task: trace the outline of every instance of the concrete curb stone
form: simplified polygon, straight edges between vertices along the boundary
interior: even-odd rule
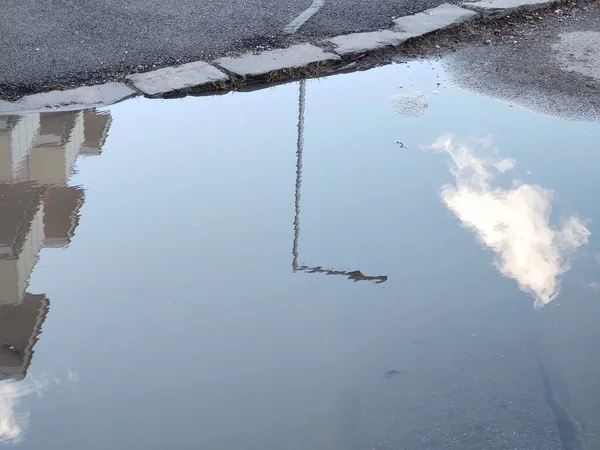
[[[547,7],[559,1],[556,0],[481,0],[477,1],[468,1],[461,4],[464,8],[469,8],[481,13],[484,17],[491,18],[499,18],[510,14],[514,12],[526,10],[530,11]]]
[[[256,77],[279,71],[286,69],[295,69],[305,67],[313,63],[338,61],[341,59],[338,55],[326,52],[320,48],[311,44],[299,44],[283,49],[271,50],[255,54],[248,53],[238,57],[227,57],[218,59],[214,61],[216,65],[234,74],[244,78],[249,77]]]
[[[392,46],[398,46],[405,42],[408,38],[406,34],[390,30],[382,30],[382,31],[358,33],[338,36],[327,40],[335,46],[334,51],[341,56],[345,56],[353,54],[363,53]]]
[[[419,37],[432,32],[461,24],[467,21],[475,19],[480,15],[476,12],[446,3],[434,8],[412,15],[407,16],[394,20],[394,25],[391,30],[384,30],[376,32],[358,33],[338,36],[328,40],[335,46],[334,51],[338,54],[344,56],[376,50],[391,46],[398,46],[409,39]]]
[[[151,96],[161,95],[176,91],[180,91],[193,88],[199,88],[214,83],[230,81],[228,76],[204,61],[199,61],[179,66],[164,68],[149,72],[130,75],[125,78],[138,90],[146,95]]]
[[[123,83],[111,82],[105,84],[90,86],[84,86],[73,89],[40,93],[26,96],[15,102],[0,102],[0,114],[38,112],[67,111],[106,106],[137,95],[135,91]]]
[[[459,25],[467,21],[477,18],[479,14],[475,12],[452,4],[445,3],[436,7],[417,14],[407,16],[396,19],[394,29],[401,32],[408,33],[411,37],[416,37],[439,30]]]

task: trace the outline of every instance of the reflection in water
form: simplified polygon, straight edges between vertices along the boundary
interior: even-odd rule
[[[293,247],[292,251],[293,257],[292,267],[294,272],[298,269],[298,249],[300,229],[300,224],[299,220],[300,216],[300,198],[302,175],[302,158],[304,143],[304,116],[305,106],[306,84],[306,80],[301,80],[299,84],[299,104],[297,148],[296,155],[297,159],[296,166],[295,197],[295,203],[294,232]]]
[[[349,280],[360,281],[373,281],[377,284],[387,282],[387,275],[379,275],[374,277],[369,275],[365,275],[359,270],[342,270],[324,269],[320,266],[314,267],[302,266],[298,266],[296,270],[301,270],[307,273],[323,273],[326,275],[342,275],[348,277]]]
[[[322,273],[326,275],[338,275],[347,276],[348,279],[355,281],[372,281],[378,284],[387,281],[388,276],[372,276],[364,275],[360,270],[348,271],[335,270],[329,269],[325,269],[320,266],[314,267],[310,267],[303,265],[297,267],[297,270],[304,271],[308,273]]]
[[[424,115],[429,106],[426,96],[421,93],[414,93],[403,93],[394,95],[391,99],[392,105],[396,114],[407,117],[418,117]]]
[[[382,283],[387,281],[388,276],[369,276],[365,275],[359,270],[347,271],[328,269],[324,269],[320,266],[312,267],[305,265],[299,265],[298,260],[298,249],[300,233],[300,208],[302,173],[302,163],[304,143],[304,118],[306,94],[306,80],[300,80],[299,85],[298,116],[298,128],[296,159],[295,203],[294,204],[295,215],[293,223],[294,227],[294,234],[292,250],[293,259],[292,266],[293,272],[302,271],[309,273],[323,273],[327,275],[342,275],[354,281],[373,281],[376,283]]]
[[[586,243],[591,233],[578,218],[572,216],[565,220],[560,228],[552,228],[549,222],[551,191],[534,184],[526,184],[516,181],[510,190],[492,186],[494,174],[508,171],[515,165],[514,161],[509,159],[497,160],[479,158],[466,146],[455,143],[451,136],[442,136],[430,147],[434,150],[448,153],[452,159],[451,171],[456,179],[455,185],[446,185],[442,190],[441,196],[447,207],[454,212],[465,226],[475,231],[479,240],[499,255],[496,265],[502,274],[517,281],[521,289],[533,295],[535,299],[534,307],[539,308],[550,302],[558,294],[560,287],[559,277],[570,269],[569,252]]]
[[[40,394],[46,389],[46,384],[39,381],[35,381],[23,380],[19,381],[9,380],[2,380],[0,383],[0,443],[15,443],[21,440],[24,432],[27,428],[29,415],[28,413],[16,413],[16,407],[20,397],[34,393]]]
[[[41,326],[45,319],[48,311],[48,301],[45,295],[37,295],[25,293],[20,303],[13,305],[0,305],[0,341],[2,345],[0,349],[0,375],[1,379],[11,378],[16,379],[24,379],[33,355],[33,349],[41,330]]]
[[[63,248],[69,245],[78,224],[80,208],[84,200],[83,190],[79,187],[67,185],[76,157],[81,154],[96,155],[100,153],[111,122],[110,115],[90,110],[69,112],[32,114],[25,116],[0,116],[0,442],[19,440],[27,425],[27,415],[17,414],[15,408],[18,398],[40,390],[41,383],[25,379],[43,323],[48,312],[49,302],[46,295],[27,293],[28,281],[42,248]]]
[[[536,352],[536,356],[539,368],[542,386],[546,400],[554,416],[558,432],[565,450],[585,450],[586,447],[582,433],[582,428],[568,408],[562,403],[557,394],[549,375],[546,365],[538,352]]]

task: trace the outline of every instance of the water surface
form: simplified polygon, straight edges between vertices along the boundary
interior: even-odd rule
[[[282,86],[255,92],[167,101],[133,100],[102,110],[0,118],[0,340],[0,437],[6,445],[29,449],[344,449],[571,449],[598,446],[600,365],[596,356],[600,249],[596,237],[600,209],[597,205],[600,125],[545,117],[450,86],[437,63],[413,63]]]

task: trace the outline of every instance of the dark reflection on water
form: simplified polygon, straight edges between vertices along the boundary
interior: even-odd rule
[[[253,93],[160,102],[137,101],[115,105],[109,112],[90,111],[0,118],[0,440],[23,449],[328,449],[343,450],[438,449],[443,450],[595,448],[600,441],[599,374],[594,342],[598,339],[598,253],[594,223],[600,211],[590,199],[600,189],[595,172],[600,163],[594,147],[600,136],[598,124],[574,124],[541,117],[446,86],[438,66],[415,63],[313,82],[293,84]]]
[[[325,269],[320,266],[312,267],[298,264],[298,250],[300,235],[300,206],[301,194],[302,172],[302,161],[304,146],[304,131],[306,92],[306,81],[304,79],[298,83],[299,87],[299,92],[298,109],[299,113],[298,120],[298,132],[296,156],[297,157],[296,166],[295,201],[294,210],[295,210],[294,223],[293,256],[292,267],[294,271],[304,271],[308,273],[321,273],[327,275],[342,275],[353,281],[372,281],[376,283],[382,283],[387,281],[387,276],[383,275],[379,276],[373,276],[365,275],[359,270],[354,270],[350,271],[344,270]]]
[[[25,116],[0,116],[0,345],[0,441],[19,442],[26,427],[25,417],[13,410],[17,398],[43,389],[43,383],[25,379],[33,357],[34,348],[49,310],[49,300],[45,294],[28,292],[29,279],[42,248],[66,248],[73,237],[79,221],[79,211],[84,199],[84,192],[80,187],[67,185],[77,157],[81,155],[99,155],[110,124],[110,114],[92,111],[33,114]]]
[[[371,281],[377,283],[382,283],[387,281],[387,276],[374,276],[364,275],[361,271],[357,270],[351,271],[336,270],[330,269],[325,269],[319,266],[315,267],[310,267],[303,265],[298,266],[296,270],[303,271],[307,273],[319,273],[327,275],[341,275],[346,277],[351,280],[356,281]]]

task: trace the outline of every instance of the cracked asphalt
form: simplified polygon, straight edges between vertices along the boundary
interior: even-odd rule
[[[3,51],[0,60],[0,97],[19,95],[46,88],[112,79],[122,74],[250,49],[260,45],[274,44],[284,38],[282,31],[285,26],[309,7],[313,0],[152,0],[48,0],[4,0],[0,6],[0,41]],[[440,0],[326,0],[324,6],[299,29],[298,34],[311,37],[326,36],[359,31],[368,31],[390,26],[392,18],[418,12],[444,2]]]

